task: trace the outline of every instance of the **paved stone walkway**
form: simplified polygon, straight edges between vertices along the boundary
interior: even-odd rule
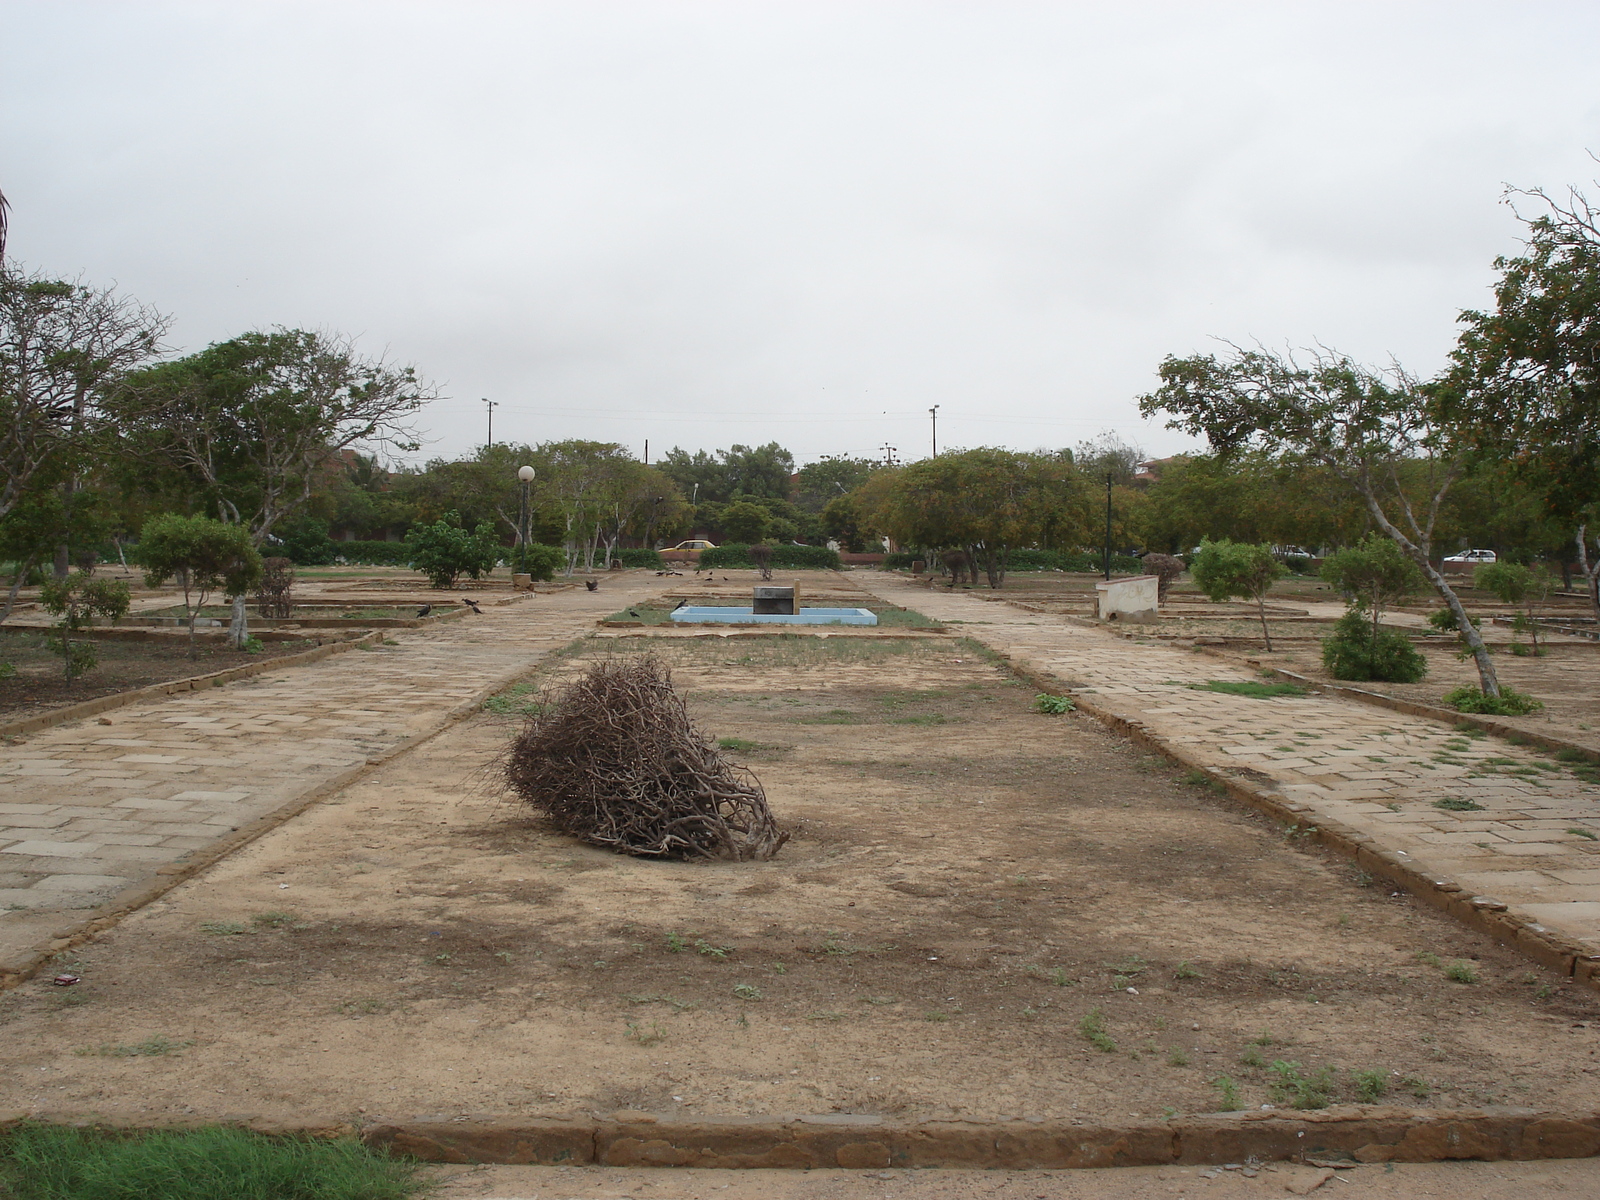
[[[390,631],[397,645],[350,651],[309,665],[267,672],[220,688],[129,706],[29,735],[21,744],[0,745],[0,962],[159,869],[272,811],[367,758],[434,727],[451,709],[504,675],[534,666],[546,653],[593,629],[595,619],[661,590],[661,581],[641,573],[606,581],[596,594],[579,588],[496,606],[492,595],[477,592],[484,613],[424,629]]]
[[[1504,902],[1517,914],[1600,949],[1600,800],[1600,789],[1582,782],[1552,758],[1482,735],[1465,736],[1440,722],[1377,709],[1331,695],[1259,699],[1193,689],[1212,680],[1244,681],[1256,678],[1246,670],[1170,645],[1135,640],[1006,604],[880,577],[868,586],[882,598],[926,613],[1089,694],[1102,706],[1137,721],[1207,766],[1236,772],[1311,807],[1305,823],[1331,819],[1369,835],[1385,848],[1407,854],[1424,873],[1450,877],[1465,889]]]

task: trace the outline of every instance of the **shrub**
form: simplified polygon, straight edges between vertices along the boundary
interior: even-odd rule
[[[1544,708],[1541,701],[1502,686],[1500,697],[1485,696],[1478,687],[1461,686],[1446,694],[1441,700],[1444,704],[1458,711],[1490,715],[1513,716],[1524,715]]]
[[[1160,553],[1151,553],[1145,555],[1142,561],[1144,572],[1158,576],[1158,602],[1166,602],[1171,584],[1188,569],[1182,559]]]
[[[352,564],[380,566],[404,566],[408,564],[410,551],[406,542],[395,542],[371,540],[356,540],[334,543],[334,561]]]
[[[63,658],[66,678],[70,679],[93,668],[99,662],[93,644],[71,642],[71,634],[92,624],[92,618],[97,615],[116,621],[127,613],[131,600],[129,587],[121,581],[93,579],[87,572],[79,571],[63,580],[49,579],[42,584],[40,601],[45,610],[58,617],[55,636],[49,639],[49,648]]]
[[[1445,607],[1431,613],[1427,619],[1429,625],[1442,632],[1459,632],[1459,623],[1452,609]],[[1479,618],[1469,616],[1469,621],[1476,628],[1482,624]]]
[[[1214,603],[1237,598],[1256,600],[1266,649],[1270,654],[1272,647],[1265,609],[1265,597],[1271,586],[1285,571],[1272,555],[1270,546],[1234,542],[1227,540],[1214,542],[1204,541],[1191,569],[1194,581]]]
[[[328,522],[309,516],[302,516],[280,527],[275,538],[278,552],[296,565],[315,566],[332,564],[337,552],[335,544],[330,538]]]
[[[195,656],[195,620],[208,595],[219,590],[226,596],[243,596],[261,580],[262,560],[244,527],[207,518],[167,513],[153,517],[142,526],[138,547],[138,560],[145,569],[145,585],[154,589],[175,576],[183,589],[188,622],[190,656]]]
[[[428,576],[432,587],[442,589],[451,587],[463,573],[475,579],[491,572],[499,562],[503,551],[490,523],[481,523],[470,533],[462,527],[459,513],[451,511],[432,524],[416,526],[407,534],[408,565]]]
[[[825,547],[814,546],[776,545],[772,548],[771,566],[792,569],[838,569],[841,565],[838,552]],[[757,565],[749,556],[749,545],[731,543],[703,552],[697,564],[702,568],[755,569]]]
[[[293,613],[292,587],[296,578],[290,558],[275,556],[264,559],[262,576],[257,589],[256,601],[260,615],[267,618],[288,619]]]
[[[1351,681],[1377,681],[1407,683],[1420,681],[1429,671],[1426,660],[1405,635],[1393,630],[1374,630],[1361,609],[1352,608],[1335,623],[1331,633],[1322,643],[1323,665],[1335,679]]]
[[[665,565],[658,551],[650,548],[628,548],[614,551],[613,558],[622,563],[624,567],[633,568],[663,569]]]
[[[564,568],[566,561],[565,551],[561,547],[532,543],[512,549],[506,559],[513,573],[528,574],[536,581],[548,581],[553,579],[557,571]],[[618,551],[616,557],[622,560],[625,565],[656,565],[651,563],[630,563],[621,556],[628,554],[649,554],[659,563],[659,556],[654,550],[644,551]]]
[[[881,566],[885,570],[909,569],[914,562],[921,561],[926,563],[928,559],[927,553],[922,551],[900,551],[886,554]]]

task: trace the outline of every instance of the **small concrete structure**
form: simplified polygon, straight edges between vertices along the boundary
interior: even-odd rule
[[[756,615],[786,615],[793,616],[799,612],[799,586],[759,585],[754,588],[752,612]]]
[[[1154,622],[1158,617],[1159,591],[1159,575],[1141,575],[1096,583],[1097,601],[1097,615],[1100,619],[1139,622]]]
[[[876,614],[866,608],[805,608],[796,613],[758,613],[747,607],[685,606],[673,611],[670,615],[672,622],[681,623],[771,624],[784,625],[854,625],[875,626],[879,623]]]

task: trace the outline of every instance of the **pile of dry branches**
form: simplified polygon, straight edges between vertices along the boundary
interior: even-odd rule
[[[500,764],[508,788],[565,832],[590,843],[641,856],[722,858],[740,861],[772,858],[788,837],[773,820],[761,785],[749,771],[724,763],[717,749],[694,727],[662,661],[649,657],[599,662],[569,686],[544,696],[538,710],[506,752]]]

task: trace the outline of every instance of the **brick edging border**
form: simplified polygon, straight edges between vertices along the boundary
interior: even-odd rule
[[[322,800],[354,784],[376,768],[417,747],[480,710],[484,701],[538,668],[541,661],[512,669],[451,708],[432,726],[327,779],[276,808],[220,838],[183,861],[156,868],[154,878],[130,885],[104,904],[73,923],[61,926],[55,935],[8,960],[0,960],[0,992],[16,986],[38,974],[58,953],[91,939],[200,872],[290,820]],[[357,643],[338,643],[346,649]],[[318,650],[334,650],[326,645]]]
[[[1044,691],[1070,697],[1078,708],[1117,733],[1176,764],[1205,775],[1218,788],[1270,818],[1291,826],[1303,826],[1308,818],[1317,822],[1302,832],[1357,863],[1365,871],[1384,878],[1430,904],[1542,965],[1600,992],[1600,953],[1540,924],[1512,914],[1506,904],[1488,896],[1473,894],[1444,874],[1422,870],[1407,852],[1385,848],[1369,835],[1316,812],[1313,804],[1290,800],[1275,789],[1266,788],[1213,767],[1154,733],[1140,717],[1130,716],[1096,702],[1049,674],[990,647],[1015,675]]]
[[[1124,1124],[1059,1120],[942,1121],[906,1122],[843,1114],[774,1118],[732,1117],[683,1118],[639,1112],[597,1117],[487,1117],[467,1120],[362,1118],[360,1125],[339,1119],[294,1121],[224,1118],[221,1123],[282,1137],[358,1137],[366,1144],[432,1163],[757,1169],[871,1168],[1064,1169],[1165,1165],[1203,1165],[1245,1161],[1298,1161],[1327,1166],[1471,1159],[1499,1161],[1590,1157],[1600,1152],[1600,1113],[1569,1115],[1519,1108],[1436,1111],[1364,1106],[1346,1106],[1302,1113],[1284,1110],[1202,1114]],[[0,1132],[25,1120],[120,1130],[186,1128],[213,1123],[198,1119],[135,1125],[83,1115],[18,1114],[0,1116]]]

